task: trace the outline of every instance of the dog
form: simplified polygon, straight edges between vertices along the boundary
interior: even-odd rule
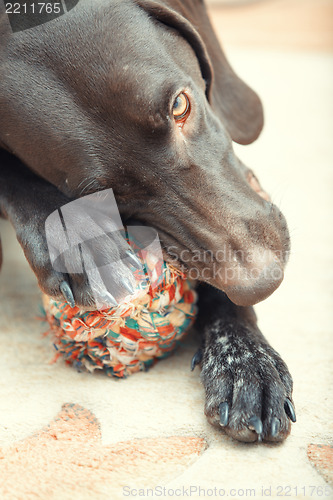
[[[69,303],[84,306],[91,305],[92,297],[86,277],[82,274],[67,275],[52,269],[45,236],[45,221],[50,213],[72,200],[97,191],[112,188],[124,223],[134,220],[157,229],[167,259],[195,273],[198,279],[199,309],[197,327],[202,334],[202,345],[192,359],[192,368],[201,364],[201,379],[206,393],[204,410],[209,422],[239,441],[283,441],[296,418],[292,398],[292,378],[285,363],[260,332],[252,306],[270,295],[281,283],[290,248],[288,228],[284,217],[262,188],[254,174],[234,155],[232,141],[247,145],[257,138],[263,126],[263,110],[259,98],[232,70],[211,26],[204,2],[199,0],[81,0],[67,14],[36,27],[13,33],[2,5],[0,9],[0,89],[1,105],[0,128],[0,214],[13,224],[19,242],[43,292],[57,299],[65,298]],[[111,244],[103,250],[112,257],[120,250]]]

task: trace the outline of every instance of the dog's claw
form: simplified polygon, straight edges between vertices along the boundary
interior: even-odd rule
[[[111,307],[111,306],[114,307],[118,305],[118,303],[112,295],[108,292],[107,292],[103,294],[102,293],[99,295],[99,299],[103,301],[103,303]]]
[[[131,283],[124,279],[122,279],[122,284],[130,294],[133,294],[135,290]]]
[[[279,423],[280,423],[278,418],[274,417],[273,418],[271,424],[271,435],[272,437],[276,437],[278,433],[279,427]]]
[[[196,366],[196,365],[200,364],[202,360],[203,354],[201,349],[198,349],[196,353],[194,355],[191,361],[191,371],[193,371]]]
[[[142,268],[142,266],[141,262],[137,256],[130,250],[128,250],[127,249],[126,254],[129,259],[131,259],[132,263],[134,263],[137,268]]]
[[[74,298],[73,293],[67,281],[63,281],[60,285],[60,289],[66,301],[70,306],[72,308],[76,307],[75,306],[75,302]]]
[[[224,427],[228,424],[229,416],[229,406],[227,402],[221,402],[219,406],[220,424],[223,428]]]
[[[294,407],[289,398],[288,397],[285,401],[284,406],[285,411],[287,415],[294,424],[296,421],[296,415]]]
[[[261,441],[262,439],[263,426],[262,422],[258,416],[253,416],[249,419],[248,424],[249,429],[254,430],[258,435],[258,441]]]

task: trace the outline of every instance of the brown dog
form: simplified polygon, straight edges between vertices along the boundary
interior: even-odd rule
[[[42,290],[52,296],[60,298],[62,291],[70,302],[85,305],[93,303],[88,282],[85,275],[65,275],[52,269],[47,249],[44,224],[49,214],[72,199],[107,188],[113,189],[123,221],[133,220],[157,228],[167,259],[185,268],[203,283],[199,287],[199,326],[203,334],[203,345],[192,361],[202,363],[202,379],[206,392],[205,412],[211,422],[221,426],[236,439],[247,441],[261,440],[280,441],[288,435],[295,413],[291,402],[292,380],[285,363],[269,345],[258,329],[251,306],[270,295],[281,283],[289,249],[289,235],[284,217],[269,200],[252,173],[233,155],[232,140],[246,145],[255,140],[262,129],[263,115],[260,100],[235,74],[228,63],[212,29],[202,0],[81,0],[67,14],[33,28],[12,33],[4,8],[0,3],[0,99],[0,214],[10,220]],[[113,258],[121,251],[110,243],[103,250]]]

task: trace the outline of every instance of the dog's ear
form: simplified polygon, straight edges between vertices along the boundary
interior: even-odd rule
[[[144,9],[147,13],[158,21],[168,26],[177,30],[181,35],[192,47],[198,59],[202,75],[206,83],[206,95],[208,100],[211,101],[211,90],[212,86],[213,70],[208,52],[202,39],[198,32],[186,18],[174,10],[169,8],[157,1],[145,0],[135,0],[135,3]]]
[[[263,126],[263,110],[260,100],[255,92],[251,89],[236,75],[228,62],[212,28],[203,1],[198,1],[193,7],[193,0],[166,0],[162,1],[146,0],[135,0],[136,4],[143,8],[146,12],[160,22],[176,30],[186,39],[193,49],[198,59],[203,77],[206,83],[206,96],[212,107],[221,119],[233,140],[241,144],[248,144],[254,141],[260,133]]]

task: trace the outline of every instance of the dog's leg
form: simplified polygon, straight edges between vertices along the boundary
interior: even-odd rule
[[[32,173],[15,157],[0,149],[0,215],[10,221],[15,230],[17,238],[31,267],[37,276],[39,285],[44,292],[58,299],[62,298],[61,287],[62,283],[68,280],[67,276],[53,269],[50,261],[45,234],[45,221],[48,215],[58,208],[71,201],[52,185]]]
[[[224,293],[202,283],[199,288],[199,310],[198,325],[204,336],[204,344],[201,363],[202,368],[201,377],[206,392],[205,413],[209,421],[214,425],[220,426],[230,435],[236,439],[249,442],[258,440],[281,441],[287,437],[291,428],[290,420],[296,421],[292,399],[292,378],[285,363],[278,354],[268,343],[258,328],[253,308],[235,306]]]
[[[94,306],[94,299],[86,273],[69,274],[57,271],[52,267],[47,244],[45,228],[45,222],[48,216],[54,211],[71,201],[71,200],[51,184],[31,172],[18,160],[7,152],[0,150],[0,215],[10,221],[15,229],[17,238],[32,269],[36,275],[40,287],[44,293],[60,300],[65,298],[71,305]],[[112,238],[106,237],[100,245],[99,250],[110,262],[119,260],[119,253],[128,251],[128,246],[123,238],[116,234]],[[77,259],[81,256],[76,251],[73,255],[73,259]],[[72,261],[73,267],[82,265],[81,260],[77,264]],[[126,268],[123,274],[125,281],[126,273]],[[84,227],[84,218],[81,223]],[[80,225],[79,215],[78,220]]]

